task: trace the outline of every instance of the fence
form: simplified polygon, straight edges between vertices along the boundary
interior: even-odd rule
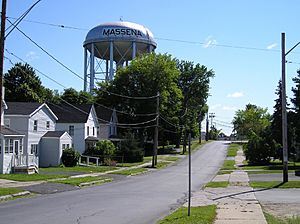
[[[118,165],[123,166],[124,156],[115,156],[111,157],[99,156],[93,156],[81,155],[79,159],[79,165],[86,166],[103,166],[101,165],[116,166],[118,163]]]

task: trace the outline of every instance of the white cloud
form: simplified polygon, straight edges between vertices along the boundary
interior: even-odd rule
[[[268,44],[267,49],[270,50],[276,47],[278,45],[275,43],[269,45]]]
[[[235,93],[228,94],[227,97],[232,98],[239,98],[244,96],[243,92],[233,92]]]
[[[39,57],[36,53],[37,52],[31,51],[27,53],[26,56],[27,60],[32,61],[40,58]]]
[[[235,111],[238,109],[236,107],[224,106],[221,108],[226,111]]]
[[[214,47],[217,43],[216,39],[212,39],[214,38],[212,36],[208,36],[205,40],[203,44],[204,49],[205,48]]]

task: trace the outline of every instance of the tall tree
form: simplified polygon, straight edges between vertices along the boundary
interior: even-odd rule
[[[176,66],[176,61],[169,56],[171,55],[150,53],[137,58],[131,62],[129,66],[118,69],[114,80],[108,83],[103,83],[99,84],[99,89],[95,90],[96,96],[96,101],[101,104],[116,108],[119,111],[126,112],[122,114],[118,114],[119,121],[123,121],[123,123],[136,123],[145,122],[154,119],[156,115],[148,116],[136,116],[136,114],[152,114],[156,112],[156,98],[150,98],[148,97],[156,96],[159,91],[160,96],[159,99],[159,110],[161,115],[167,120],[178,124],[178,120],[175,120],[181,105],[182,93],[177,84],[179,73],[180,73]],[[140,137],[152,138],[154,129],[148,128],[138,130]],[[132,97],[147,97],[143,99],[121,97],[122,95]],[[139,126],[153,126],[155,122],[151,122]],[[166,127],[164,122],[162,126]],[[128,116],[129,112],[132,116]]]
[[[252,104],[247,104],[245,110],[238,110],[235,114],[233,121],[234,129],[237,133],[240,136],[244,136],[248,138],[250,138],[253,133],[257,134],[255,135],[260,135],[265,129],[267,127],[270,125],[270,116],[268,112],[267,114],[267,108],[262,108]]]
[[[52,98],[53,94],[51,90],[44,87],[42,84],[40,78],[36,74],[33,68],[28,64],[16,63],[4,76],[5,98],[7,101],[26,102],[43,102],[47,99]]]
[[[83,91],[79,91],[79,92],[73,88],[67,88],[69,89],[65,89],[63,93],[61,94],[60,98],[63,104],[63,101],[67,101],[68,103],[75,104],[90,104],[94,103],[94,96],[89,93]]]
[[[177,61],[177,66],[180,71],[180,75],[178,81],[178,85],[181,90],[183,94],[182,102],[179,117],[180,124],[183,129],[183,144],[184,142],[183,152],[184,154],[187,138],[187,132],[191,132],[194,136],[197,134],[201,135],[201,130],[198,129],[199,123],[199,118],[201,118],[201,122],[204,118],[204,114],[207,112],[207,108],[206,104],[209,92],[209,88],[210,78],[214,77],[214,70],[208,70],[206,66],[198,64],[194,65],[194,62],[184,61]],[[178,139],[180,140],[180,136]]]

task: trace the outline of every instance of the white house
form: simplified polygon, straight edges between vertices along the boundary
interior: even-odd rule
[[[56,104],[49,104],[49,106],[53,112],[57,115],[58,118],[56,126],[56,131],[67,131],[69,135],[73,138],[73,143],[72,147],[76,150],[82,154],[89,148],[93,147],[99,139],[98,136],[98,131],[99,125],[97,117],[94,106],[91,104],[73,105],[69,104],[54,105]]]
[[[117,136],[117,125],[118,121],[116,113],[116,110],[113,110],[100,105],[99,105],[95,107],[99,123],[99,127],[98,136],[100,140],[103,139],[108,139],[113,138]]]
[[[23,150],[23,145],[24,135],[21,134],[11,129],[4,126],[3,117],[4,119],[4,112],[7,108],[7,107],[6,103],[2,100],[2,109],[1,120],[0,141],[0,173],[4,174],[9,173],[11,173],[17,166],[19,167],[25,165],[25,164],[20,163],[22,162],[20,158],[25,156],[24,155]],[[26,162],[26,159],[22,161]],[[28,162],[28,157],[27,160]]]
[[[49,131],[43,135],[41,141],[41,148],[39,158],[39,163],[40,167],[42,167],[57,166],[61,164],[61,159],[63,150],[67,148],[71,148],[72,144],[72,138],[67,132],[63,131]]]
[[[46,148],[47,143],[43,149],[42,145],[42,138],[47,132],[51,132],[55,131],[56,122],[58,118],[48,106],[48,105],[44,103],[28,102],[7,102],[8,109],[5,111],[4,118],[4,124],[7,128],[11,128],[24,135],[24,140],[22,144],[23,148],[23,156],[19,158],[21,162],[25,160],[30,163],[36,167],[39,167],[39,159],[44,155],[43,150],[47,151],[50,150]],[[61,155],[61,146],[56,146],[58,147],[51,150],[57,151],[58,154]],[[56,140],[52,139],[53,143],[52,146],[55,145]],[[72,140],[69,139],[69,144],[72,144]]]

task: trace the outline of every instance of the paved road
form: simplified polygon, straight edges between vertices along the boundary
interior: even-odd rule
[[[82,224],[104,223],[119,224],[150,224],[155,222],[170,212],[170,209],[174,208],[182,204],[186,200],[187,182],[187,159],[184,160],[174,165],[159,171],[155,171],[145,175],[129,177],[124,180],[102,185],[84,188],[80,190],[71,191],[54,194],[44,195],[37,197],[5,202],[0,204],[0,223],[29,224],[35,223],[44,224],[52,223],[69,224],[79,223]],[[205,183],[210,181],[222,164],[226,154],[226,149],[227,145],[223,142],[212,142],[193,154],[192,159],[192,190],[197,190]]]

